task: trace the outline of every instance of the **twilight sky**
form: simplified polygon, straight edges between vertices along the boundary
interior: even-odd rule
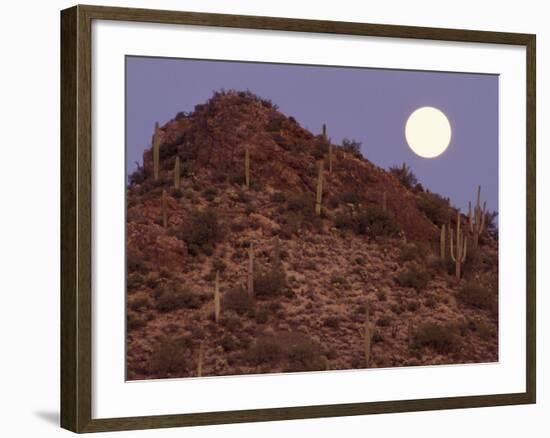
[[[482,185],[482,200],[486,200],[489,210],[498,210],[498,76],[494,75],[337,67],[133,57],[126,57],[126,96],[127,170],[130,174],[135,168],[135,161],[141,163],[143,150],[149,147],[155,121],[166,123],[180,111],[192,111],[195,105],[206,101],[215,90],[226,89],[249,90],[258,95],[272,100],[285,115],[292,116],[305,128],[319,134],[323,123],[327,123],[327,133],[338,145],[344,137],[361,141],[363,155],[374,163],[384,168],[405,162],[410,166],[424,187],[450,198],[452,204],[467,211],[468,200],[474,201],[478,183]],[[433,106],[446,113],[452,128],[452,140],[446,151],[438,157],[429,159],[418,157],[407,145],[404,130],[408,116],[416,109],[423,106]]]

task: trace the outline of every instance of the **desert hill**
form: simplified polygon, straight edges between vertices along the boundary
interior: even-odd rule
[[[456,213],[447,199],[423,189],[406,165],[386,171],[362,156],[357,143],[347,141],[334,145],[325,131],[316,135],[302,128],[296,120],[281,113],[274,104],[249,92],[221,91],[189,113],[181,113],[153,133],[152,147],[144,152],[143,163],[131,176],[127,191],[128,379],[221,375],[452,363],[498,361],[498,247],[490,216],[483,210],[485,229],[475,235],[479,220],[476,207],[473,219]],[[451,258],[450,229],[455,239],[454,252],[457,256],[457,217],[467,249],[459,278]],[[441,249],[441,227],[446,231]]]

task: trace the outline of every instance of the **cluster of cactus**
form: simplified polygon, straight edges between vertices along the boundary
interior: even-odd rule
[[[468,203],[469,210],[468,214],[470,231],[473,236],[473,242],[474,248],[477,248],[479,241],[479,237],[483,232],[485,227],[486,211],[486,202],[483,203],[483,206],[480,205],[480,200],[481,186],[478,186],[477,194],[477,198],[476,205],[472,216],[471,202]]]
[[[458,279],[461,277],[461,265],[465,262],[467,251],[467,239],[466,235],[462,231],[460,226],[461,222],[460,211],[457,211],[456,243],[453,242],[453,231],[451,227],[450,232],[450,253],[452,261],[455,262],[455,274]]]

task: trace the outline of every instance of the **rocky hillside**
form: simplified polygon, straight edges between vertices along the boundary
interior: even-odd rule
[[[406,166],[386,171],[363,158],[356,143],[348,140],[337,146],[323,133],[316,135],[302,128],[293,118],[283,115],[272,103],[247,92],[220,92],[188,114],[180,112],[173,120],[155,130],[152,148],[144,152],[143,163],[131,176],[127,191],[127,354],[129,379],[203,376],[453,363],[489,362],[498,360],[498,250],[496,233],[491,226],[491,216],[479,207],[469,217],[457,214],[446,199],[424,190]],[[450,252],[457,256],[463,242],[467,247],[459,278]],[[457,240],[457,220],[464,237]],[[485,228],[478,230],[482,218]]]

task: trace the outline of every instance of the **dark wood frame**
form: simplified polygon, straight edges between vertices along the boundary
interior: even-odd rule
[[[80,5],[61,11],[61,426],[75,432],[88,432],[279,420],[477,407],[536,403],[536,256],[535,231],[536,206],[535,202],[536,166],[535,143],[536,79],[535,75],[536,35],[524,34],[325,21],[281,18],[87,6]],[[169,415],[98,419],[91,419],[92,364],[91,359],[91,224],[91,26],[92,20],[112,20],[276,30],[323,33],[519,45],[526,47],[527,157],[527,250],[526,392],[505,394],[313,406]]]

